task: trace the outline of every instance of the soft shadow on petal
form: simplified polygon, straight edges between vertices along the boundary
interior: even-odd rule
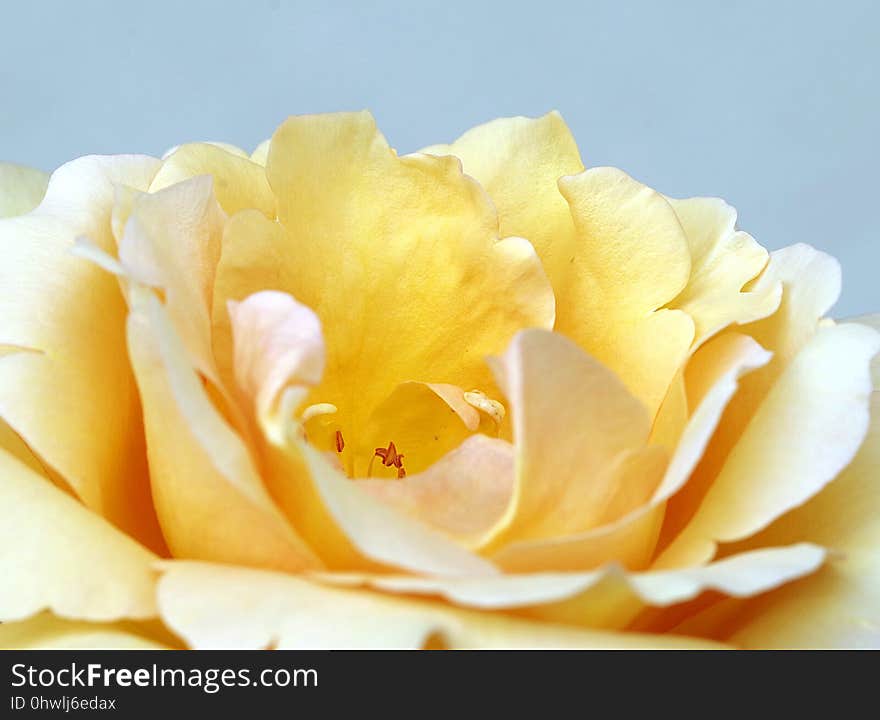
[[[504,441],[477,435],[466,439],[463,443],[419,474],[408,475],[403,479],[364,479],[356,481],[357,485],[375,498],[405,514],[419,519],[427,525],[448,535],[464,546],[475,550],[481,547],[509,503],[512,489],[514,465],[512,447]]]
[[[421,152],[437,155],[454,155],[460,159],[465,173],[473,177],[484,187],[497,208],[501,235],[513,235],[527,238],[535,248],[555,290],[564,287],[569,271],[570,253],[574,243],[574,229],[568,205],[558,189],[557,182],[561,177],[581,173],[584,169],[576,143],[560,114],[554,111],[536,119],[523,117],[503,118],[472,128],[450,145],[437,145],[426,148]]]
[[[0,589],[0,618],[5,622],[22,619],[46,609],[64,617],[87,620],[144,619],[155,615],[155,574],[153,569],[154,555],[5,452],[0,450],[0,573],[3,579]]]
[[[150,291],[133,284],[131,292],[132,311],[128,323],[129,349],[143,403],[153,495],[158,517],[169,546],[175,556],[296,571],[320,566],[320,562],[287,522],[264,488],[256,467],[243,441],[217,412],[189,361],[181,340],[176,336],[164,307]]]
[[[652,419],[686,357],[694,337],[693,319],[679,310],[661,309],[685,288],[691,267],[686,236],[668,200],[615,168],[593,168],[577,175],[560,179],[559,188],[569,205],[575,228],[575,241],[570,252],[569,273],[564,285],[556,287],[557,311],[556,330],[566,335],[601,362],[614,370],[633,394],[646,404]]]
[[[715,198],[696,197],[685,199],[668,199],[686,233],[691,259],[691,274],[686,287],[668,306],[686,311],[694,320],[696,331],[694,346],[697,347],[710,337],[731,324],[743,324],[766,317],[776,311],[780,302],[782,289],[780,281],[764,282],[754,290],[743,290],[745,286],[763,271],[768,261],[768,252],[746,233],[736,230],[736,211],[722,200]]]
[[[124,185],[146,190],[159,166],[159,160],[141,156],[89,157],[70,162],[54,172],[41,205],[28,215],[0,220],[0,347],[17,348],[23,352],[0,353],[0,416],[14,429],[42,461],[60,475],[85,504],[149,546],[161,551],[163,545],[150,505],[139,404],[125,349],[125,302],[114,277],[69,251],[78,237],[85,236],[107,253],[115,248],[110,223],[115,186]]]
[[[775,519],[803,503],[818,492],[852,461],[867,431],[869,419],[868,404],[871,391],[870,360],[880,348],[880,335],[867,327],[854,324],[821,327],[785,369],[756,412],[684,529],[663,552],[657,562],[658,567],[676,567],[702,563],[713,556],[717,543],[740,540],[762,529]]]
[[[12,217],[26,214],[38,206],[45,194],[49,179],[49,175],[39,170],[8,163],[0,162],[0,218]]]
[[[745,541],[720,548],[725,554],[761,545],[808,540],[823,544],[831,550],[825,567],[810,577],[763,597],[748,601],[724,601],[683,623],[704,635],[729,638],[738,645],[756,648],[880,648],[880,478],[880,358],[875,356],[870,429],[853,462],[819,493],[801,507],[782,516],[763,531]],[[854,320],[880,329],[880,315]]]
[[[697,639],[667,635],[647,635],[590,630],[455,608],[447,605],[389,596],[373,592],[334,588],[288,575],[191,562],[166,562],[158,593],[160,612],[167,625],[194,649],[416,649],[435,644],[455,649],[524,648],[702,648],[720,647]]]

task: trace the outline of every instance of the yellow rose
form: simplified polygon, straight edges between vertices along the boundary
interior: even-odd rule
[[[826,316],[841,290],[835,260],[803,244],[769,254],[735,224],[735,210],[716,198],[669,199],[613,168],[585,168],[560,115],[499,120],[471,130],[454,143],[400,158],[365,113],[291,117],[252,155],[218,143],[181,145],[160,160],[141,156],[83,157],[61,167],[49,179],[18,167],[0,168],[0,339],[0,643],[4,647],[463,647],[880,647],[880,429],[870,422],[871,361],[880,346],[875,319],[837,324]]]

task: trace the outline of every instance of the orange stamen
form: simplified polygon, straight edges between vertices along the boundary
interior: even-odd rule
[[[340,453],[343,451],[345,445],[343,437],[341,431],[337,430],[335,434],[335,443],[337,452]]]

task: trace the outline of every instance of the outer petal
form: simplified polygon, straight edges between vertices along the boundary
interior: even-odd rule
[[[688,601],[708,591],[741,598],[757,595],[814,572],[825,560],[825,550],[814,545],[802,543],[785,547],[772,547],[739,554],[705,566],[672,571],[624,572],[614,565],[586,573],[541,573],[507,574],[489,578],[430,578],[390,575],[320,574],[313,576],[322,582],[344,587],[363,586],[394,594],[437,596],[460,606],[484,610],[513,610],[535,617],[596,627],[624,627],[643,606],[665,607]]]
[[[166,299],[169,316],[199,371],[214,382],[218,382],[218,375],[213,358],[211,332],[211,313],[215,271],[220,253],[220,238],[226,217],[214,196],[211,177],[199,177],[150,194],[139,194],[131,199],[131,207],[119,247],[119,259],[131,277],[139,282],[162,290]]]
[[[724,464],[689,523],[658,560],[660,568],[703,563],[714,554],[716,541],[735,541],[755,533],[786,512],[803,503],[820,490],[850,463],[865,435],[868,425],[868,399],[871,389],[869,362],[880,348],[880,335],[864,326],[852,324],[820,328],[785,370],[763,402]]]
[[[360,436],[372,410],[401,382],[419,377],[479,389],[489,381],[483,357],[499,350],[520,327],[552,325],[553,293],[530,243],[516,237],[498,241],[496,216],[489,200],[478,185],[464,175],[455,159],[426,156],[397,157],[376,129],[371,116],[365,113],[290,118],[272,138],[267,172],[278,201],[280,228],[255,213],[239,215],[227,229],[218,279],[219,297],[237,299],[267,286],[286,291],[317,312],[324,329],[328,354],[326,375],[313,400],[337,405],[346,439]]]
[[[7,650],[161,650],[170,648],[150,636],[144,629],[133,623],[92,623],[63,620],[45,613],[20,622],[0,624],[0,649]]]
[[[257,209],[271,219],[275,218],[275,200],[261,165],[215,144],[195,143],[178,147],[165,157],[161,168],[151,184],[150,192],[156,192],[179,182],[201,175],[212,175],[217,199],[226,213],[230,215],[241,210],[250,208]]]
[[[289,526],[265,490],[245,444],[217,412],[192,368],[161,304],[151,292],[134,285],[131,295],[132,311],[128,324],[129,348],[143,403],[154,502],[163,531],[174,556],[261,566],[295,571],[320,565],[312,552]]]
[[[691,274],[687,285],[669,306],[683,310],[693,318],[696,328],[695,347],[726,326],[751,322],[772,314],[779,306],[782,288],[779,281],[762,283],[757,289],[743,291],[744,287],[761,273],[767,264],[768,254],[750,235],[735,229],[736,211],[720,199],[696,197],[682,200],[668,199],[686,233],[692,263]]]
[[[0,221],[0,347],[9,352],[0,352],[0,415],[48,466],[59,472],[84,502],[154,548],[162,545],[151,513],[143,459],[142,432],[136,393],[124,347],[125,304],[115,278],[68,251],[78,236],[86,236],[105,251],[113,250],[110,217],[116,183],[146,189],[158,167],[158,160],[140,156],[84,157],[56,170],[42,204],[29,215]]]
[[[723,603],[690,620],[689,624],[698,632],[718,637],[728,637],[741,646],[762,648],[880,648],[880,476],[880,359],[875,357],[870,429],[856,457],[843,473],[807,503],[780,518],[761,533],[736,546],[754,546],[809,538],[832,549],[826,567],[809,578],[753,601]],[[880,330],[880,315],[858,320]]]
[[[0,162],[0,218],[11,217],[26,214],[38,206],[45,194],[49,179],[49,175],[36,169]]]
[[[155,579],[152,565],[156,558],[151,553],[6,453],[0,450],[0,573],[4,579],[0,587],[0,617],[4,622],[22,619],[48,608],[62,617],[90,620],[142,619],[155,616],[154,591]]]
[[[653,417],[688,352],[695,334],[692,319],[681,311],[661,309],[685,288],[690,272],[690,259],[685,234],[671,206],[662,196],[614,168],[593,168],[579,175],[561,179],[558,186],[569,204],[575,228],[575,241],[570,250],[569,273],[563,284],[554,286],[557,299],[557,330],[569,337],[619,375],[631,392],[645,403]]]
[[[432,645],[463,649],[492,648],[620,648],[709,647],[713,646],[690,638],[587,631],[576,628],[461,610],[438,604],[389,597],[373,593],[332,588],[287,575],[205,564],[169,562],[159,588],[159,604],[164,621],[193,648],[363,649],[376,648],[414,649]]]
[[[568,205],[557,188],[559,178],[584,171],[576,143],[560,114],[554,111],[538,119],[519,117],[498,119],[471,129],[450,145],[439,145],[426,148],[422,152],[438,155],[454,155],[461,160],[465,172],[477,179],[490,195],[498,211],[501,234],[525,237],[533,244],[555,289],[560,289],[567,282],[574,230]]]

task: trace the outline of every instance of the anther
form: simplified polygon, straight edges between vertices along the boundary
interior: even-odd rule
[[[339,454],[343,451],[345,444],[343,436],[340,430],[336,430],[335,435],[335,439],[336,450]]]

